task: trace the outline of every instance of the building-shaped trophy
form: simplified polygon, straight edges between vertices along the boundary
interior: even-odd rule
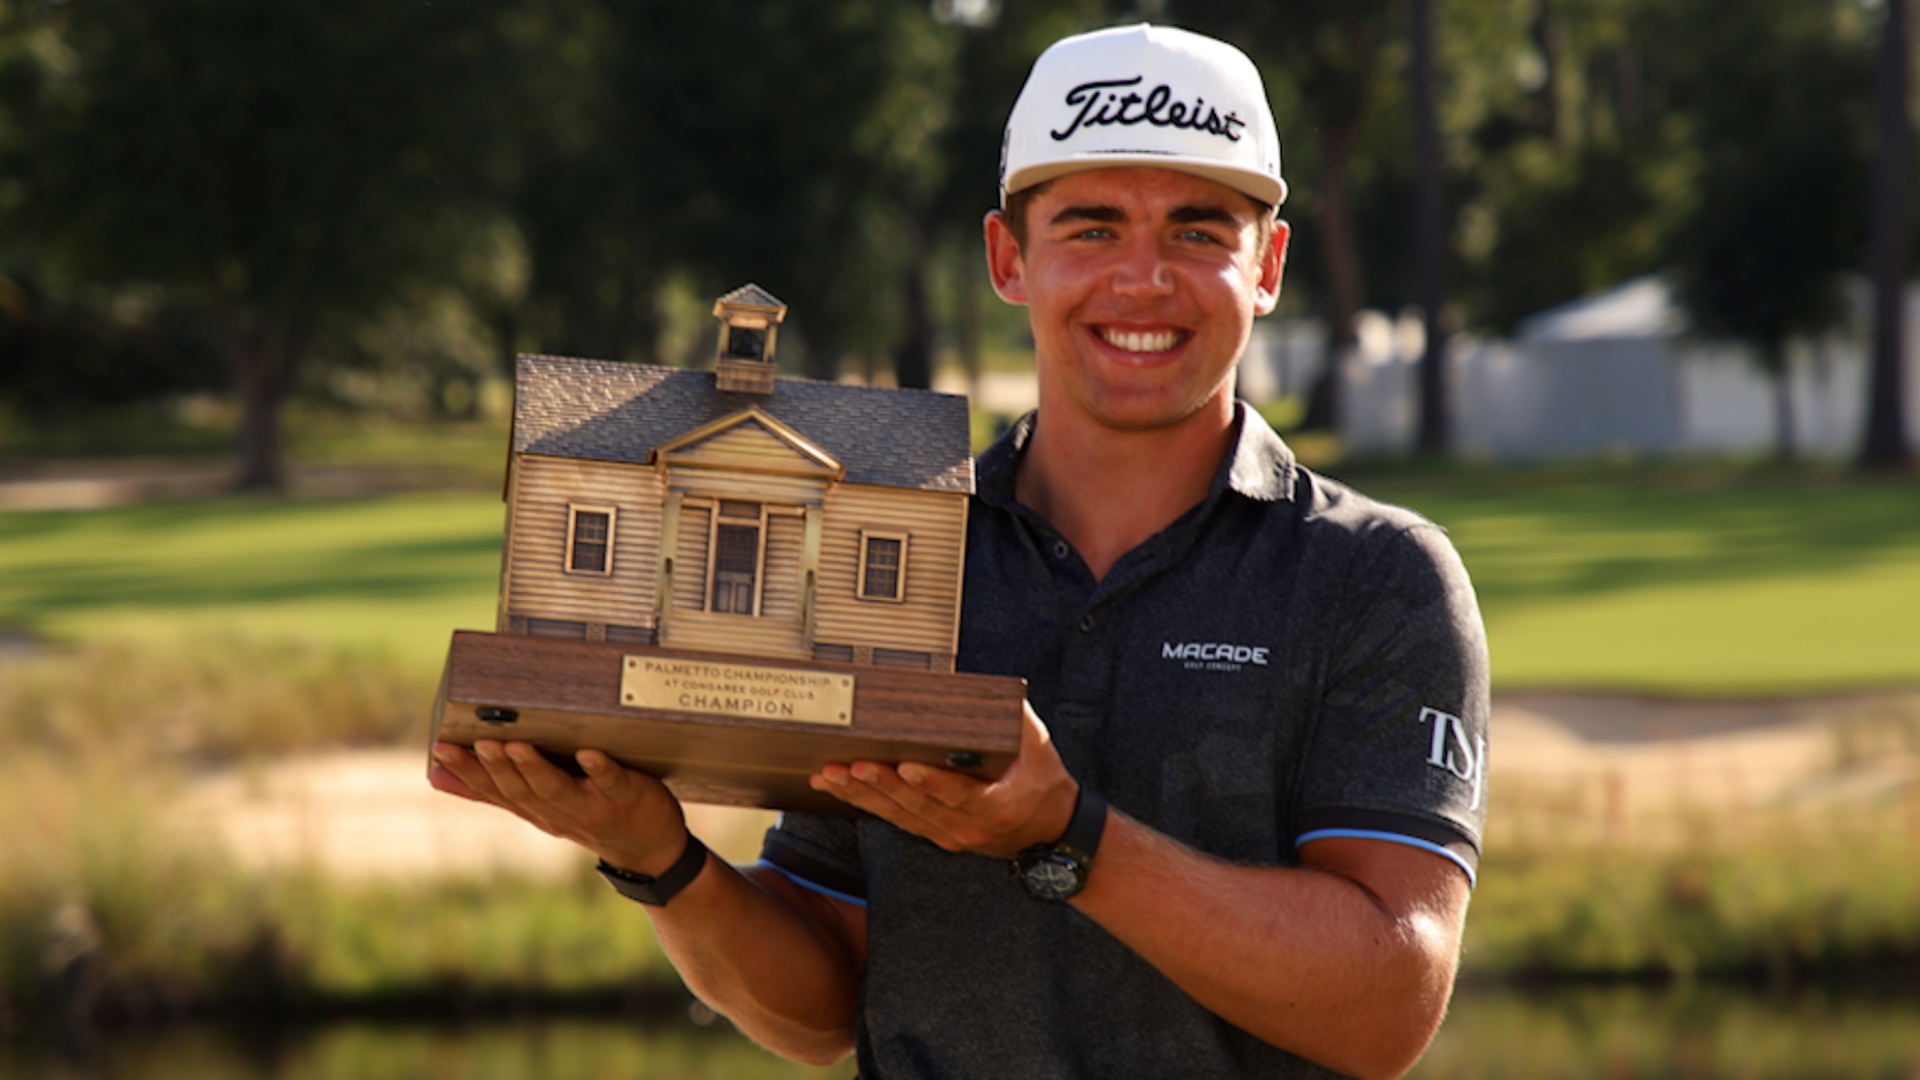
[[[591,746],[661,778],[683,800],[846,814],[843,804],[808,787],[807,776],[828,762],[914,760],[994,777],[1018,752],[1023,681],[955,672],[968,501],[974,485],[966,399],[953,395],[774,378],[774,353],[785,304],[749,284],[715,302],[721,329],[714,372],[540,356],[520,357],[505,492],[507,511],[496,633],[455,632],[434,714],[434,739],[466,744],[482,738],[530,742],[566,765],[573,750]]]

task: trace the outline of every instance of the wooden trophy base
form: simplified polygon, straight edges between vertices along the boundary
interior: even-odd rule
[[[454,633],[433,716],[432,741],[470,746],[478,739],[527,742],[577,774],[572,752],[593,747],[634,768],[659,777],[680,800],[851,816],[853,808],[809,787],[807,778],[828,763],[917,761],[990,779],[1002,775],[1019,750],[1026,682],[1009,677],[929,672],[819,661],[782,660],[636,645],[460,631]]]

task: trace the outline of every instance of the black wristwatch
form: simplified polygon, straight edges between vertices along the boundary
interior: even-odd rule
[[[1033,846],[1022,851],[1012,863],[1012,871],[1031,896],[1037,899],[1056,902],[1068,900],[1084,888],[1106,823],[1108,804],[1102,796],[1081,784],[1075,809],[1065,832],[1058,842]]]
[[[602,859],[597,866],[598,871],[618,893],[637,902],[652,906],[663,906],[694,880],[705,867],[709,849],[697,838],[688,832],[686,848],[673,866],[657,877],[638,873],[615,866]]]

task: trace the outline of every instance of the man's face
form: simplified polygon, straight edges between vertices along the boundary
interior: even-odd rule
[[[1230,416],[1233,366],[1246,342],[1253,317],[1271,311],[1279,292],[1288,229],[1278,224],[1271,245],[1263,245],[1256,205],[1236,191],[1206,179],[1170,170],[1130,167],[1077,172],[1057,179],[1028,204],[1024,250],[998,213],[986,222],[989,261],[997,292],[1006,300],[1028,306],[1035,340],[1043,416],[1062,414],[1114,430],[1141,431],[1174,426],[1201,414]]]

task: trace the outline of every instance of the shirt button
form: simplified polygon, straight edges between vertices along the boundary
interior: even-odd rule
[[[1095,624],[1094,616],[1090,613],[1087,613],[1078,624],[1080,631],[1087,632],[1091,630]]]
[[[1058,559],[1065,559],[1069,554],[1069,548],[1067,544],[1064,540],[1058,540],[1053,547],[1053,554]]]

